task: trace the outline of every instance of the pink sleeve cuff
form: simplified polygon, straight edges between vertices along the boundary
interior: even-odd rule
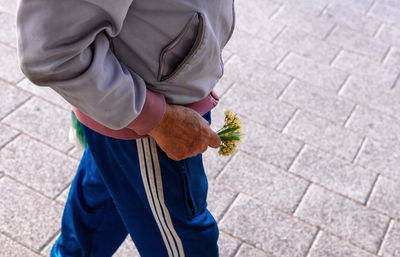
[[[131,122],[126,128],[128,128],[134,131],[140,135],[145,135],[154,129],[158,125],[162,118],[165,112],[166,108],[166,104],[165,97],[158,93],[153,92],[147,89],[146,90],[146,97],[144,105],[141,112],[138,117]]]

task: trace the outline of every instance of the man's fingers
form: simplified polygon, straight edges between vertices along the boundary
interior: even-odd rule
[[[219,137],[215,132],[210,129],[209,132],[210,130],[209,136],[209,140],[208,145],[213,148],[218,148],[220,146],[221,142],[220,138]]]

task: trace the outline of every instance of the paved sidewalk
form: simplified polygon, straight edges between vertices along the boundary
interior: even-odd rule
[[[220,245],[222,257],[369,257],[377,256],[400,257],[400,14],[400,0],[236,0],[236,30],[231,41],[224,52],[225,76],[215,89],[222,98],[220,104],[213,113],[215,129],[221,125],[224,110],[230,108],[241,116],[246,136],[237,153],[231,158],[219,157],[215,151],[209,151],[204,155],[209,181],[209,208],[218,220],[221,232]],[[60,220],[65,200],[82,152],[67,141],[70,118],[69,106],[64,100],[49,89],[36,87],[24,78],[17,65],[14,21],[16,0],[0,0],[0,257],[49,256],[49,250],[60,230]],[[122,257],[138,256],[131,239],[127,239],[115,256]]]

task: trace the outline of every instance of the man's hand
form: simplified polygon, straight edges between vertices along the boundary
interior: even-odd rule
[[[195,156],[206,151],[208,147],[218,148],[221,142],[219,137],[210,127],[207,121],[192,109],[186,107],[175,105],[169,105],[167,104],[165,113],[161,121],[158,126],[148,133],[157,143],[162,150],[166,153],[168,157],[174,160],[180,160]]]

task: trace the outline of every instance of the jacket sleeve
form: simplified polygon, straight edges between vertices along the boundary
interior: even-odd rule
[[[165,98],[161,95],[147,90],[145,82],[140,76],[123,65],[111,51],[109,39],[118,35],[120,31],[132,0],[20,0],[18,8],[17,18],[18,50],[21,69],[28,78],[36,85],[51,87],[74,106],[93,119],[105,126],[114,129],[130,128],[141,134],[145,134],[154,128],[162,118],[165,110]]]

